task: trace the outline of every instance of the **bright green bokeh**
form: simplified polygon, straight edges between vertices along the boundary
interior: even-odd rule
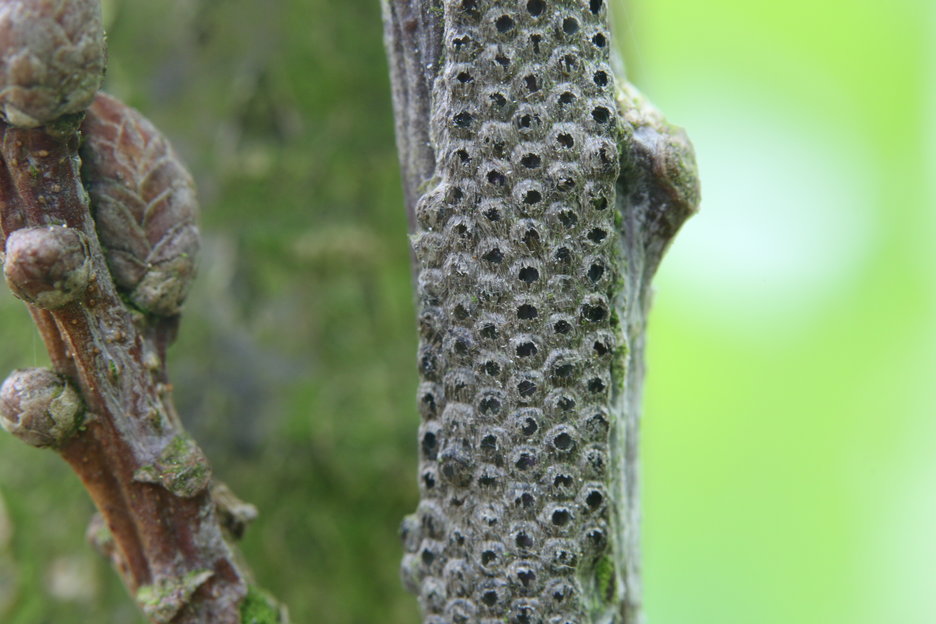
[[[936,612],[936,462],[932,452],[936,431],[936,322],[933,128],[934,20],[927,2],[760,2],[668,0],[636,4],[627,49],[637,82],[674,122],[686,127],[696,144],[703,183],[702,213],[687,224],[661,268],[651,326],[644,428],[645,582],[648,619],[653,624],[830,624],[929,623]]]
[[[936,13],[927,0],[855,1],[627,0],[617,30],[634,82],[696,142],[703,183],[703,211],[685,226],[661,268],[650,328],[644,435],[645,589],[648,624],[930,624],[936,612],[936,383],[936,117]],[[145,112],[168,134],[196,174],[204,207],[205,250],[200,274],[170,365],[181,411],[227,483],[263,513],[243,544],[259,582],[290,604],[295,621],[319,624],[413,624],[417,607],[397,581],[398,521],[416,506],[415,336],[406,238],[377,0],[255,0],[138,2],[110,0],[108,89]],[[110,570],[82,541],[91,506],[76,480],[55,456],[0,437],[0,610],[0,622],[15,624],[141,623],[140,617]],[[22,306],[0,288],[0,371],[47,362]]]

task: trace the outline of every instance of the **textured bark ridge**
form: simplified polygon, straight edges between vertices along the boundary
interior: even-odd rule
[[[419,597],[426,623],[534,624],[632,623],[640,620],[639,523],[637,444],[644,328],[650,279],[668,242],[699,202],[692,146],[628,85],[613,78],[606,0],[443,0],[394,0],[384,5],[404,185],[413,226],[419,313],[420,503],[416,513],[403,520],[403,583]]]

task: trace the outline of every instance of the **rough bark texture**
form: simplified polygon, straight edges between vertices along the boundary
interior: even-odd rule
[[[383,5],[407,208],[412,217],[420,333],[420,506],[403,524],[405,586],[419,596],[426,623],[632,623],[640,621],[638,429],[644,334],[651,278],[668,243],[699,202],[692,146],[611,69],[610,35],[605,0],[389,0]]]

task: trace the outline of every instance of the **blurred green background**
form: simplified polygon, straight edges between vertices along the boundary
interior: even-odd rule
[[[633,79],[696,143],[703,182],[703,212],[687,224],[660,270],[650,329],[643,448],[646,605],[650,624],[925,624],[936,618],[936,153],[936,11],[928,0],[848,1],[632,0],[617,7],[617,35]],[[110,55],[107,89],[144,112],[170,136],[200,183],[205,241],[201,272],[170,362],[179,408],[223,479],[262,510],[242,545],[260,582],[288,603],[297,624],[413,624],[418,611],[397,580],[397,525],[416,502],[415,337],[406,236],[377,0],[155,0],[106,2]],[[91,506],[77,481],[58,458],[0,435],[0,621],[17,624],[142,623],[112,572],[82,541]],[[3,289],[0,293],[0,370],[45,364],[47,358],[22,306]]]

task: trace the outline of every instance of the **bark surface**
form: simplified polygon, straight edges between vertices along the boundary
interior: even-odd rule
[[[651,278],[668,243],[699,201],[692,147],[681,131],[671,126],[628,84],[614,75],[605,0],[391,0],[383,5],[406,202],[411,218],[419,312],[420,505],[403,523],[403,583],[419,597],[426,623],[632,623],[640,620],[638,430],[644,334]]]

